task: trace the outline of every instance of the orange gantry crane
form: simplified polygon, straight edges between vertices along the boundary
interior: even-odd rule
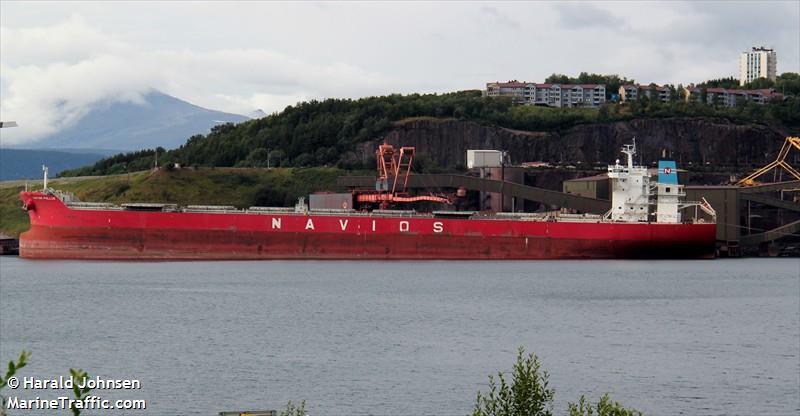
[[[356,200],[360,203],[377,203],[381,209],[387,208],[390,203],[408,203],[426,201],[450,204],[451,202],[448,198],[432,195],[425,195],[411,196],[406,193],[409,178],[415,152],[415,147],[401,147],[397,149],[387,143],[383,143],[377,148],[376,155],[378,176],[375,191],[357,193]]]
[[[789,164],[786,160],[789,153],[793,148],[800,151],[800,137],[786,137],[785,141],[777,156],[776,160],[761,168],[739,181],[736,185],[741,186],[752,186],[758,184],[757,179],[766,174],[774,169],[777,173],[777,168],[782,168],[797,180],[800,180],[800,172]],[[772,181],[776,181],[775,177]]]

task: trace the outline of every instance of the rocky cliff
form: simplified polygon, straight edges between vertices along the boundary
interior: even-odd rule
[[[635,137],[641,162],[648,164],[662,158],[674,159],[683,167],[703,165],[723,170],[746,171],[757,165],[762,165],[774,159],[788,132],[778,128],[760,124],[736,124],[722,119],[702,118],[663,118],[659,119],[637,119],[629,121],[580,125],[556,132],[542,132],[520,131],[481,125],[476,123],[451,119],[413,119],[399,122],[383,137],[364,145],[362,152],[373,153],[377,143],[384,140],[394,145],[415,146],[419,156],[433,161],[443,167],[464,166],[466,149],[496,149],[508,151],[513,164],[537,161],[588,166],[608,164],[621,156],[619,152],[620,147]]]

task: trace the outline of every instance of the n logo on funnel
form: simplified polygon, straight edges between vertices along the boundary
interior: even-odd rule
[[[678,183],[676,164],[675,161],[670,161],[660,160],[658,163],[658,183],[673,184],[677,185]]]

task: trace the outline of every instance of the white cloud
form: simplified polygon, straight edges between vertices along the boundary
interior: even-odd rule
[[[6,80],[7,91],[2,98],[2,119],[16,120],[22,127],[3,132],[3,144],[12,144],[16,142],[33,139],[54,133],[74,123],[87,113],[92,104],[106,100],[135,102],[141,100],[141,93],[146,91],[154,85],[155,77],[122,57],[104,55],[82,60],[76,63],[54,63],[42,66],[14,66],[3,64],[0,70]],[[21,133],[17,138],[13,133]]]
[[[76,122],[98,103],[108,101],[139,101],[143,93],[155,88],[191,102],[215,109],[247,115],[258,107],[272,113],[298,101],[312,98],[345,97],[388,91],[399,84],[378,73],[366,71],[353,65],[337,62],[324,65],[310,63],[281,53],[265,49],[226,49],[200,52],[144,49],[115,39],[88,26],[80,16],[73,15],[69,20],[47,27],[16,29],[3,28],[1,49],[3,58],[0,68],[3,84],[2,119],[17,120],[21,128],[2,131],[2,143],[7,145],[28,142],[54,133]]]
[[[575,75],[581,71],[620,74],[644,83],[689,83],[736,74],[739,52],[762,43],[778,50],[779,72],[800,71],[800,2],[630,2],[569,2],[423,3],[274,3],[270,2],[220,3],[34,3],[0,2],[0,118],[18,120],[20,128],[2,130],[2,143],[23,142],[50,134],[76,120],[96,103],[109,100],[134,100],[152,87],[207,108],[246,114],[259,107],[269,114],[301,100],[417,92],[441,92],[482,87],[485,82],[509,79],[540,81],[553,72]]]
[[[51,26],[23,28],[16,29],[5,27],[0,27],[0,39],[3,55],[3,63],[7,65],[30,64],[42,64],[55,62],[74,63],[99,55],[111,53],[122,54],[130,47],[111,38],[88,26],[84,19],[80,15],[74,14],[65,20]]]

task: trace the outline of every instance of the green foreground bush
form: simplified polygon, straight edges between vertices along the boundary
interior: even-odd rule
[[[523,347],[519,347],[516,362],[513,368],[510,382],[506,382],[506,377],[502,372],[498,372],[499,387],[491,374],[489,378],[489,390],[487,394],[477,393],[475,406],[472,416],[552,416],[555,390],[549,387],[549,373],[541,368],[540,362],[535,354],[531,353],[526,355]],[[606,393],[594,407],[583,395],[577,403],[569,403],[569,416],[642,416],[642,412],[632,409],[627,409],[617,402],[613,402]]]

